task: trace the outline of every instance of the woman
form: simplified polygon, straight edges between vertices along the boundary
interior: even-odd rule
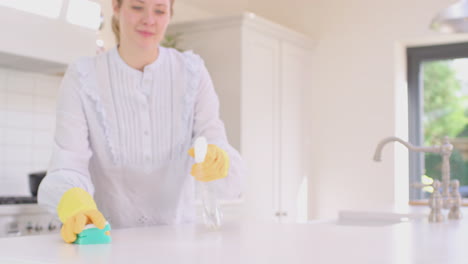
[[[61,234],[66,242],[72,243],[87,223],[93,223],[100,228],[104,227],[106,220],[115,228],[162,224],[170,224],[194,221],[194,181],[213,181],[219,198],[234,198],[240,195],[240,177],[244,168],[239,153],[228,144],[223,124],[219,117],[219,103],[209,75],[201,59],[189,51],[184,53],[159,46],[172,15],[173,0],[113,0],[114,15],[113,28],[118,44],[114,49],[93,58],[83,58],[70,65],[62,81],[57,109],[57,124],[52,158],[48,172],[39,189],[38,202],[56,212],[63,223]],[[187,154],[197,136],[205,136],[210,144],[205,162],[194,165],[192,148]]]

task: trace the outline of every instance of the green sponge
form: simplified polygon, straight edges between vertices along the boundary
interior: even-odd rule
[[[110,232],[111,228],[109,223],[106,222],[105,228],[101,229],[97,228],[94,224],[90,224],[86,225],[85,229],[79,234],[77,235],[77,239],[73,242],[76,244],[86,245],[89,244],[106,244],[111,243],[111,239]]]

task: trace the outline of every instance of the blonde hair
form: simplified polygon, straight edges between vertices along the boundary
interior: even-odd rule
[[[116,39],[117,44],[120,43],[120,29],[119,22],[115,16],[113,14],[112,19],[112,30]],[[170,14],[172,18],[173,13],[173,9],[174,1],[176,0],[170,0]],[[118,7],[120,8],[122,4],[123,0],[117,0]]]

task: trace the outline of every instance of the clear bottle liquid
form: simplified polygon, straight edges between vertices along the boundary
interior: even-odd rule
[[[202,212],[205,225],[209,228],[216,229],[220,227],[222,219],[222,215],[216,196],[214,182],[199,182],[199,185],[201,193],[203,212]],[[195,160],[197,163],[201,163],[204,161],[207,151],[207,143],[206,138],[200,137],[196,139],[194,144]]]
[[[220,209],[218,201],[216,197],[214,187],[212,182],[200,182],[203,208],[203,216],[204,222],[207,227],[211,229],[217,229],[221,226],[222,220],[222,213]]]

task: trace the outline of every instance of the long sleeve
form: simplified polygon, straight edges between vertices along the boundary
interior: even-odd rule
[[[72,64],[68,69],[62,81],[59,93],[57,106],[56,127],[54,140],[52,157],[47,174],[41,183],[38,192],[38,203],[54,213],[62,195],[71,188],[78,187],[83,189],[92,195],[94,192],[94,187],[90,179],[90,174],[88,168],[90,158],[92,154],[90,147],[88,136],[88,127],[86,118],[84,112],[81,98],[79,93],[81,77],[76,64]]]
[[[210,144],[215,144],[227,152],[230,160],[230,167],[226,178],[214,181],[217,191],[218,197],[224,199],[234,199],[240,197],[243,187],[243,178],[246,172],[245,165],[238,151],[231,146],[228,142],[225,130],[224,124],[219,116],[219,100],[213,86],[211,78],[205,66],[201,62],[201,73],[200,85],[197,90],[198,92],[196,96],[195,106],[193,140],[199,136],[204,136]]]

